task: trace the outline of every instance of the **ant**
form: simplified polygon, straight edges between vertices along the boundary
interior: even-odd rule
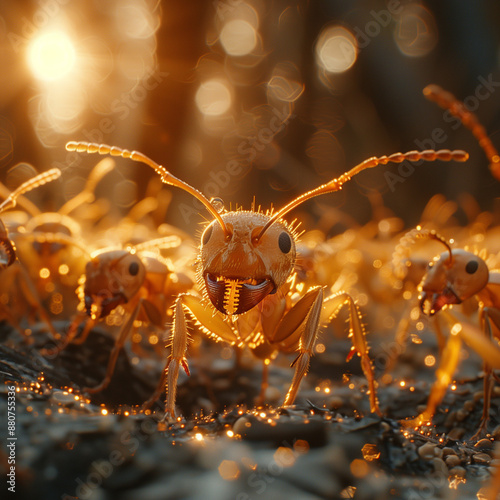
[[[83,189],[65,203],[56,211],[41,211],[34,207],[30,210],[31,217],[11,235],[17,249],[18,258],[28,272],[40,298],[53,317],[59,317],[64,313],[73,310],[77,303],[72,297],[72,293],[78,285],[78,281],[84,270],[89,251],[87,243],[83,240],[81,224],[72,215],[75,210],[85,208],[87,216],[93,212],[91,203],[95,200],[95,190],[97,185],[115,166],[112,158],[103,158],[91,171]],[[56,339],[61,337],[57,334]]]
[[[466,161],[469,155],[462,150],[417,151],[369,158],[333,180],[299,196],[278,211],[265,213],[253,210],[226,211],[221,209],[219,199],[210,200],[195,188],[174,176],[163,167],[141,153],[106,145],[82,142],[68,142],[65,148],[70,151],[105,154],[127,158],[148,165],[158,173],[164,183],[181,188],[200,201],[214,218],[203,230],[197,264],[197,280],[202,297],[189,293],[179,295],[174,306],[174,318],[170,340],[171,349],[158,389],[143,408],[155,400],[166,385],[167,391],[165,418],[175,419],[176,386],[181,366],[189,376],[186,352],[189,340],[186,313],[193,318],[207,336],[217,341],[224,341],[239,347],[248,346],[257,357],[264,360],[263,388],[267,383],[267,365],[280,352],[298,354],[292,364],[295,369],[294,376],[283,403],[286,407],[294,402],[301,382],[307,372],[320,327],[328,324],[344,305],[348,305],[350,321],[349,335],[354,343],[348,359],[355,353],[360,356],[362,368],[367,379],[371,411],[380,415],[376,391],[376,385],[360,311],[356,303],[348,293],[343,291],[325,298],[323,286],[313,287],[303,294],[295,284],[296,228],[284,220],[285,215],[304,202],[319,195],[339,191],[345,183],[363,170],[392,162],[415,161]]]
[[[418,286],[420,293],[420,307],[423,313],[432,317],[440,311],[452,330],[446,341],[437,327],[441,350],[441,361],[436,373],[436,380],[431,391],[426,409],[417,417],[403,423],[408,426],[418,426],[431,420],[444,395],[458,364],[462,339],[473,348],[484,360],[484,400],[482,417],[478,430],[471,439],[476,439],[485,433],[488,422],[493,378],[499,380],[492,370],[500,368],[500,348],[489,339],[500,338],[500,271],[490,271],[484,257],[485,251],[477,255],[463,249],[452,249],[449,243],[435,231],[425,230],[419,226],[402,237],[393,257],[396,268],[409,244],[414,243],[416,238],[428,238],[441,243],[447,250],[428,264],[427,269]],[[477,117],[449,92],[432,83],[423,89],[424,96],[455,116],[470,130],[481,146],[489,162],[490,171],[495,178],[500,180],[500,156]],[[474,296],[479,306],[479,328],[471,324],[464,317],[457,323],[457,316],[446,310],[449,306],[461,303]],[[411,267],[413,263],[407,259],[406,266]]]
[[[192,280],[180,273],[174,273],[166,261],[158,252],[160,248],[165,249],[179,246],[181,240],[176,234],[121,249],[105,250],[94,253],[86,264],[78,292],[81,300],[81,312],[76,315],[69,327],[64,341],[47,353],[58,354],[70,344],[82,344],[96,323],[107,318],[120,305],[124,311],[123,323],[109,357],[104,379],[96,387],[87,387],[82,390],[88,393],[96,393],[102,391],[109,385],[119,354],[135,323],[139,319],[161,329],[166,322],[173,297],[192,287]],[[78,327],[84,321],[85,323],[78,339]]]
[[[452,249],[449,242],[434,231],[424,230],[418,225],[417,228],[407,233],[403,239],[402,244],[414,242],[416,238],[428,238],[438,242],[445,247],[445,251],[431,261],[418,288],[420,292],[420,307],[423,313],[432,317],[440,311],[451,328],[451,333],[448,337],[441,353],[441,360],[436,372],[436,381],[432,387],[427,406],[423,413],[414,419],[403,422],[408,426],[418,426],[432,419],[436,409],[442,399],[458,365],[463,340],[475,350],[484,360],[484,400],[483,411],[479,429],[471,439],[481,436],[485,431],[489,416],[492,386],[492,377],[498,379],[491,368],[500,368],[500,348],[488,339],[500,337],[500,271],[490,271],[484,258],[484,253],[477,255],[463,249]],[[473,296],[478,301],[480,329],[469,323],[462,317],[458,323],[458,316],[445,310],[450,306],[462,303]]]
[[[47,325],[53,334],[56,334],[49,317],[43,308],[34,287],[26,270],[17,259],[17,251],[14,243],[10,238],[9,233],[3,221],[0,218],[0,271],[4,271],[4,279],[4,283],[12,283],[16,282],[19,286],[25,299],[33,310],[37,310],[40,316]],[[10,193],[7,197],[0,205],[0,214],[16,206],[19,197],[32,190],[57,179],[61,176],[61,170],[54,168],[38,175],[21,184],[17,189]],[[11,323],[16,324],[17,322],[10,307],[2,305],[1,308],[3,314],[8,318]],[[5,275],[7,268],[8,270],[8,276]]]

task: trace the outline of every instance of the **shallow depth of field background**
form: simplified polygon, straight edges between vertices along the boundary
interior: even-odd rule
[[[380,380],[379,395],[384,418],[370,416],[365,381],[355,363],[344,366],[350,343],[343,315],[322,335],[296,407],[282,410],[279,406],[292,377],[291,356],[281,355],[270,365],[271,406],[258,409],[252,404],[260,388],[262,369],[257,362],[233,374],[233,351],[194,334],[191,377],[180,379],[177,401],[186,418],[161,433],[151,415],[129,410],[151,395],[166,361],[151,347],[168,338],[170,325],[149,340],[149,355],[130,357],[124,348],[109,389],[84,401],[77,387],[100,381],[113,340],[102,321],[83,345],[72,344],[55,358],[43,360],[35,342],[44,343],[45,325],[26,337],[3,321],[5,343],[0,343],[0,374],[17,385],[17,481],[20,498],[142,499],[155,498],[335,498],[379,499],[386,498],[481,498],[494,473],[500,476],[492,439],[499,440],[498,408],[500,391],[494,392],[487,453],[466,441],[476,430],[482,413],[481,359],[463,348],[457,384],[453,384],[437,413],[434,427],[402,431],[399,420],[418,415],[427,400],[439,357],[433,322],[421,321],[415,290],[394,287],[391,256],[400,236],[419,222],[429,199],[438,194],[451,201],[434,224],[447,238],[456,237],[458,246],[478,242],[498,260],[499,184],[488,169],[488,162],[472,133],[422,95],[422,88],[434,82],[452,93],[478,115],[494,145],[500,150],[500,4],[496,1],[444,0],[433,2],[397,0],[168,0],[56,0],[36,1],[0,0],[0,181],[12,190],[37,173],[58,166],[62,178],[27,195],[41,211],[56,211],[82,190],[99,157],[65,151],[67,141],[97,142],[141,151],[209,197],[223,198],[226,208],[279,207],[370,157],[421,149],[463,149],[471,153],[468,163],[391,164],[360,173],[339,192],[311,199],[285,216],[300,221],[300,230],[320,230],[303,235],[298,279],[337,290],[343,286],[359,301],[366,324],[374,367]],[[97,185],[96,200],[77,212],[92,223],[79,240],[89,251],[127,243],[116,229],[144,197],[154,191],[149,181],[158,177],[148,166],[118,158],[116,167]],[[148,239],[171,233],[197,237],[208,215],[203,206],[179,188],[164,187],[158,197],[169,207],[146,233]],[[77,264],[64,267],[74,282],[53,314],[59,328],[66,329],[76,313]],[[45,298],[56,275],[42,274],[32,258],[25,264]],[[192,273],[192,257],[182,246],[173,250],[176,272]],[[409,339],[395,338],[401,320],[410,316]],[[456,467],[444,462],[443,448],[452,447]],[[20,317],[26,321],[24,296],[19,296]],[[110,472],[98,473],[94,464],[104,461]],[[247,419],[257,425],[246,435]],[[124,462],[112,463],[117,451]],[[106,325],[115,332],[120,323]]]
[[[421,95],[426,84],[437,83],[463,100],[480,117],[494,143],[499,147],[500,107],[499,37],[500,7],[495,1],[313,1],[214,0],[170,1],[112,0],[107,2],[54,0],[25,2],[2,0],[0,7],[0,179],[13,188],[32,174],[26,163],[38,172],[57,166],[63,170],[62,182],[53,185],[51,197],[37,201],[43,209],[55,208],[80,190],[96,158],[67,153],[63,147],[69,139],[99,142],[140,150],[209,196],[220,196],[228,206],[249,208],[253,199],[265,208],[284,204],[304,191],[323,183],[368,157],[421,148],[462,148],[470,152],[471,160],[465,164],[424,164],[417,168],[390,166],[363,173],[341,192],[311,201],[289,216],[300,216],[305,230],[319,220],[327,206],[339,208],[360,224],[373,218],[372,203],[385,205],[409,225],[416,224],[428,199],[438,192],[457,202],[465,191],[477,199],[483,209],[492,210],[499,187],[487,170],[487,162],[471,134]],[[147,180],[155,175],[145,167],[125,160],[99,187],[124,214],[143,194]],[[167,221],[193,234],[205,213],[184,193],[174,188]],[[328,234],[343,230],[331,221],[322,227]]]

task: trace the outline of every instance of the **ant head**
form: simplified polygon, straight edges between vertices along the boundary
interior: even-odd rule
[[[13,264],[16,259],[16,253],[15,248],[8,235],[7,229],[2,221],[0,219],[0,271],[8,267]]]
[[[292,229],[281,220],[274,222],[263,235],[259,236],[271,217],[265,214],[251,211],[226,212],[222,217],[228,233],[224,232],[217,220],[208,225],[202,234],[199,265],[199,280],[215,308],[227,315],[241,314],[251,309],[264,299],[268,294],[276,292],[286,281],[294,268],[295,260],[295,235]]]
[[[483,259],[473,253],[460,249],[452,249],[451,253],[447,251],[431,262],[420,286],[422,292],[421,299],[421,306],[423,311],[431,315],[436,313],[446,305],[459,304],[478,293],[487,285],[489,278],[489,270]]]
[[[86,265],[84,290],[85,300],[85,306],[88,314],[94,319],[102,318],[110,314],[118,305],[127,303],[139,290],[145,280],[146,270],[144,265],[138,256],[125,250],[115,250],[101,253],[93,257]]]

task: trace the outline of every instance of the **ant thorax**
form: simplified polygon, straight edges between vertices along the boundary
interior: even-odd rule
[[[270,215],[257,212],[241,210],[222,214],[222,218],[227,229],[226,234],[216,219],[207,226],[202,236],[198,269],[198,280],[202,289],[206,289],[208,297],[217,310],[227,315],[241,314],[251,309],[269,294],[274,293],[284,284],[294,269],[296,253],[295,248],[295,235],[293,230],[285,221],[277,220],[262,234],[263,228],[270,219]]]

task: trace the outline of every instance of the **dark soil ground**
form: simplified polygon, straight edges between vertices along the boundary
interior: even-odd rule
[[[479,361],[471,356],[462,363],[456,390],[449,389],[431,427],[418,430],[402,428],[400,420],[417,415],[426,402],[433,379],[433,369],[424,367],[423,359],[433,347],[431,339],[410,347],[399,357],[391,377],[380,378],[379,397],[384,417],[370,414],[365,380],[355,360],[346,365],[347,340],[329,344],[325,353],[316,356],[294,406],[281,409],[280,403],[291,379],[290,360],[278,358],[270,371],[269,405],[257,409],[253,403],[260,390],[261,366],[243,358],[237,370],[234,360],[221,358],[221,344],[201,343],[199,354],[190,359],[191,376],[179,379],[178,405],[183,419],[162,427],[163,406],[160,400],[149,415],[135,413],[138,406],[152,394],[162,369],[162,362],[154,355],[135,363],[129,350],[122,351],[110,387],[88,400],[79,389],[101,381],[113,341],[106,332],[94,330],[83,345],[71,345],[52,360],[39,355],[39,346],[25,344],[17,332],[4,324],[0,349],[0,376],[4,382],[0,399],[0,415],[7,415],[8,394],[15,385],[15,435],[8,434],[8,418],[1,418],[0,435],[4,445],[0,458],[4,478],[9,470],[9,459],[15,459],[15,493],[12,498],[40,499],[145,500],[174,499],[344,499],[485,499],[500,457],[495,459],[495,439],[500,439],[499,391],[494,393],[487,438],[471,441],[482,413],[482,382]],[[46,342],[42,333],[37,344]]]

